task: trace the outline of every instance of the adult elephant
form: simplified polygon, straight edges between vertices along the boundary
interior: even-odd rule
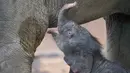
[[[31,73],[31,68],[34,55],[35,51],[37,47],[41,42],[49,25],[53,24],[56,25],[56,16],[59,9],[67,2],[73,1],[71,0],[32,0],[0,0],[0,73]],[[51,25],[50,27],[52,27]]]
[[[44,36],[47,28],[56,26],[57,20],[56,16],[57,16],[59,10],[64,4],[69,2],[73,2],[73,0],[0,0],[0,73],[31,73],[31,67],[34,55],[34,53],[37,47],[40,43]],[[129,45],[127,44],[129,41],[128,36],[130,35],[125,33],[130,31],[128,30],[129,25],[127,25],[130,22],[128,21],[129,15],[125,16],[124,14],[118,14],[110,15],[117,12],[121,12],[127,14],[129,14],[130,11],[129,0],[81,0],[77,0],[78,4],[78,6],[69,11],[69,18],[79,23],[84,23],[107,15],[111,16],[107,18],[108,22],[107,27],[109,37],[110,48],[115,48],[112,50],[118,50],[118,55],[115,51],[111,51],[112,55],[111,57],[115,56],[112,60],[117,58],[123,62],[125,62],[129,64],[129,59],[125,60],[125,59],[121,59],[120,53],[124,53],[123,58],[125,55],[125,58],[128,57],[129,53]],[[121,35],[126,35],[126,36],[121,37]],[[111,44],[116,43],[116,46]],[[119,23],[121,23],[117,26],[115,25]],[[124,51],[120,51],[117,49],[120,49]],[[122,20],[123,21],[119,22],[121,18]],[[128,27],[123,27],[123,26],[127,26]],[[128,46],[126,48],[125,44],[126,45]],[[126,19],[122,19],[122,17],[124,18]],[[123,28],[123,32],[121,31]],[[119,54],[119,58],[117,57]],[[122,25],[123,24],[124,24],[126,25]]]

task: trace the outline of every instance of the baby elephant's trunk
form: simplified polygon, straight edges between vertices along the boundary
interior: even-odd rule
[[[73,3],[65,4],[61,9],[58,16],[58,26],[62,26],[64,24],[69,21],[66,16],[67,16],[67,13],[69,9],[75,6],[76,6],[77,3],[75,2]]]

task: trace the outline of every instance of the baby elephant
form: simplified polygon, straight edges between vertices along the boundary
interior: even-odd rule
[[[52,34],[57,44],[60,49],[65,55],[64,59],[66,63],[70,66],[70,73],[128,73],[128,71],[120,65],[114,62],[107,60],[101,55],[101,51],[100,49],[102,48],[100,43],[98,42],[96,38],[91,35],[88,31],[88,30],[80,26],[76,23],[73,21],[69,19],[67,19],[67,13],[69,9],[75,6],[76,6],[76,2],[68,4],[67,4],[63,6],[63,7],[60,11],[58,17],[58,31],[59,33],[54,32],[56,31],[50,30],[49,29],[48,33]]]

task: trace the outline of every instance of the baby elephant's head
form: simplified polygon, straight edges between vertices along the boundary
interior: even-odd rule
[[[66,18],[68,10],[73,7],[76,6],[76,2],[72,3],[71,3],[67,5],[67,4],[61,8],[61,9],[58,16],[58,32],[60,33],[56,33],[56,32],[52,30],[48,31],[49,32],[51,33],[55,40],[59,48],[63,51],[65,55],[74,55],[78,53],[79,54],[84,52],[85,53],[92,53],[94,49],[95,51],[97,47],[100,47],[98,46],[99,44],[96,40],[88,31],[88,30],[82,27],[73,21],[69,19],[67,19],[67,16]]]

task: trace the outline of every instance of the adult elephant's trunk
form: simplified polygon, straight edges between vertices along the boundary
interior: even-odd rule
[[[0,73],[31,73],[31,67],[34,55],[34,53],[37,47],[40,43],[43,38],[45,33],[48,26],[48,16],[46,8],[43,4],[45,3],[41,0],[0,0]]]

